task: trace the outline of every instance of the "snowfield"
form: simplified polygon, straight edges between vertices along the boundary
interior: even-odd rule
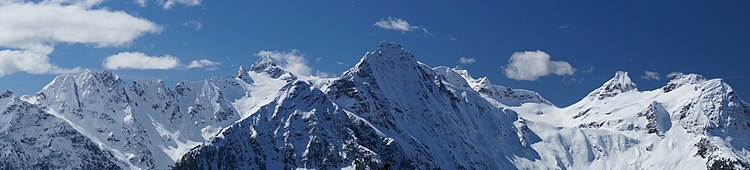
[[[110,71],[96,72],[90,71],[58,76],[35,95],[18,96],[7,90],[0,95],[0,169],[379,169],[383,168],[398,169],[750,169],[750,106],[736,95],[730,86],[719,79],[708,79],[696,74],[675,74],[663,88],[648,90],[639,89],[626,72],[618,72],[608,81],[575,104],[564,107],[556,106],[534,91],[513,88],[492,84],[486,77],[474,78],[464,68],[431,67],[419,62],[414,55],[396,43],[383,42],[373,51],[367,52],[357,64],[338,77],[328,78],[300,75],[285,70],[266,55],[247,68],[241,66],[235,76],[212,78],[196,82],[183,81],[169,88],[161,80],[140,80],[125,82]]]

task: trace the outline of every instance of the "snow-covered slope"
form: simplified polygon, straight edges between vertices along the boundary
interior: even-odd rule
[[[536,157],[535,153],[525,148],[518,137],[520,132],[513,123],[519,119],[514,112],[506,112],[503,108],[495,107],[473,90],[454,86],[427,66],[417,61],[412,54],[396,43],[382,42],[376,51],[366,53],[357,65],[345,72],[343,76],[332,82],[327,93],[337,104],[363,118],[392,138],[407,151],[418,169],[445,168],[449,169],[460,168],[496,169],[514,167],[512,162],[506,157]]]
[[[729,86],[720,79],[704,79],[701,75],[691,74],[676,75],[664,88],[647,91],[639,91],[625,72],[617,72],[613,78],[579,102],[565,108],[558,108],[546,105],[528,104],[513,108],[529,121],[529,127],[542,138],[542,142],[531,145],[535,150],[549,154],[528,168],[556,168],[560,167],[576,169],[703,169],[711,168],[746,169],[750,168],[748,151],[750,123],[750,105],[739,99]]]
[[[486,77],[484,77],[477,79],[472,78],[468,71],[460,67],[450,68],[442,66],[439,66],[432,69],[436,74],[441,75],[450,84],[459,88],[467,88],[479,92],[484,97],[492,102],[507,106],[518,106],[524,103],[537,103],[553,105],[536,92],[523,89],[516,89],[492,84]]]
[[[0,169],[120,169],[127,165],[116,160],[113,154],[79,132],[64,120],[48,113],[42,108],[22,100],[9,91],[0,92]]]
[[[740,99],[722,79],[708,79],[696,74],[674,74],[665,86],[658,89],[641,91],[625,72],[616,72],[614,77],[576,103],[566,107],[557,107],[536,92],[491,84],[487,77],[473,78],[464,68],[430,67],[417,61],[414,55],[396,43],[382,42],[375,51],[367,52],[359,62],[339,77],[329,78],[295,74],[286,70],[269,56],[263,56],[249,67],[240,67],[234,77],[217,77],[195,82],[184,81],[169,89],[161,80],[138,80],[126,83],[109,71],[60,75],[35,95],[18,97],[8,91],[0,94],[0,164],[0,169],[291,169],[299,168],[328,169],[350,168],[361,169],[703,169],[750,169],[750,105]]]
[[[328,99],[323,92],[302,81],[295,81],[282,88],[273,102],[264,106],[256,113],[221,132],[218,136],[198,147],[183,157],[182,162],[178,163],[175,169],[289,169],[301,167],[327,169],[341,168],[354,165],[363,166],[382,167],[385,162],[391,162],[408,161],[409,157],[404,157],[401,148],[393,143],[393,139],[387,138],[368,123],[355,115],[339,108]]]
[[[354,67],[332,82],[324,93],[301,81],[291,82],[278,94],[276,100],[241,122],[224,130],[220,135],[188,153],[177,167],[186,169],[201,168],[271,168],[316,168],[325,169],[351,166],[366,169],[378,169],[386,166],[398,169],[470,168],[491,169],[505,169],[515,167],[510,157],[535,158],[539,154],[525,147],[527,142],[534,142],[533,134],[519,128],[525,126],[514,113],[492,105],[471,88],[453,86],[427,66],[416,61],[413,55],[396,44],[386,42],[380,44],[377,50],[370,52]]]
[[[181,82],[172,90],[165,87],[162,81],[145,81],[139,80],[127,85],[118,77],[107,71],[101,73],[87,71],[76,74],[59,76],[33,97],[27,97],[30,102],[49,108],[49,112],[65,119],[78,126],[80,131],[88,137],[100,142],[105,148],[114,150],[115,156],[137,168],[154,169],[165,169],[181,157],[183,153],[214,135],[221,129],[239,120],[241,116],[232,105],[232,101],[245,96],[243,84],[249,80],[237,78],[215,78],[198,82]]]

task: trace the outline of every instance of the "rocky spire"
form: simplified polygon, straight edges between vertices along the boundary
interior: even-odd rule
[[[588,96],[593,99],[599,99],[599,100],[615,96],[621,93],[636,90],[637,92],[637,85],[631,81],[630,77],[629,77],[627,72],[619,71],[615,73],[614,77],[605,83],[599,88],[590,93]]]

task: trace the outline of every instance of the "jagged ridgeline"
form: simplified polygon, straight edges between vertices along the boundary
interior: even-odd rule
[[[375,50],[366,53],[358,63],[338,77],[327,78],[296,74],[285,70],[270,57],[264,56],[248,67],[240,67],[235,76],[217,77],[195,82],[183,81],[170,88],[158,80],[140,80],[125,82],[109,71],[60,75],[36,94],[18,97],[9,90],[0,94],[0,169],[346,169],[749,169],[750,105],[740,99],[722,79],[707,79],[695,74],[675,74],[663,88],[641,92],[626,72],[617,72],[614,77],[575,104],[565,107],[557,107],[535,92],[492,84],[486,77],[474,78],[464,68],[431,67],[419,62],[415,56],[398,44],[382,41]]]

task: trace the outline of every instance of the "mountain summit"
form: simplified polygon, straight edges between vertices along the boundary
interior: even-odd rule
[[[606,82],[599,88],[590,93],[588,96],[593,99],[599,99],[599,100],[611,97],[625,92],[632,91],[637,91],[637,85],[631,81],[630,77],[629,77],[627,72],[619,71],[615,73],[614,77]]]
[[[279,66],[270,55],[266,55],[262,56],[256,61],[251,65],[250,70],[251,71],[258,73],[266,74],[272,78],[277,79],[287,80],[289,81],[297,79],[295,75]]]
[[[418,61],[416,56],[397,43],[383,42],[339,77],[331,78],[297,75],[287,71],[270,56],[262,56],[246,70],[242,65],[237,74],[198,81],[183,81],[172,87],[165,86],[162,80],[138,80],[127,83],[109,71],[98,72],[88,71],[58,76],[35,95],[18,97],[10,91],[0,92],[0,154],[0,169],[381,169],[385,168],[398,169],[750,169],[750,105],[738,97],[730,86],[720,79],[708,79],[696,74],[672,74],[669,83],[658,89],[640,91],[625,72],[616,72],[614,77],[575,104],[565,107],[556,106],[534,91],[495,85],[486,77],[474,78],[465,68],[431,67]]]

